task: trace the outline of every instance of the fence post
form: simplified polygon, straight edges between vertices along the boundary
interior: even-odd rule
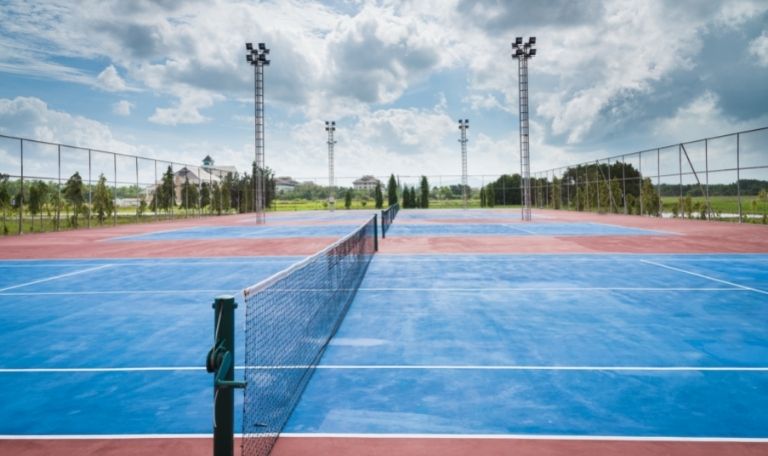
[[[56,212],[55,231],[59,231],[60,227],[60,209],[62,204],[61,185],[61,145],[59,144],[57,148],[57,154],[58,164],[57,168],[58,182],[57,188],[58,196],[56,203]]]
[[[90,228],[90,219],[92,203],[92,187],[91,183],[92,175],[91,177],[92,171],[92,159],[91,157],[92,153],[91,149],[88,149],[88,207],[86,211],[87,221],[87,227]]]
[[[140,216],[139,211],[140,213],[141,201],[144,199],[141,195],[139,179],[139,170],[138,157],[135,157],[136,184],[136,196],[137,200],[136,217],[137,223],[140,222]]]
[[[712,212],[711,203],[709,203],[709,185],[708,154],[708,139],[705,139],[705,188],[706,194],[705,192],[706,200],[708,205],[707,210],[707,214],[708,220],[712,220]]]
[[[215,313],[214,326],[214,345],[209,352],[206,361],[206,370],[214,375],[214,393],[213,452],[215,456],[232,456],[234,451],[234,388],[245,388],[244,382],[234,382],[235,359],[234,326],[236,304],[233,296],[224,295],[216,298],[212,307]]]
[[[628,213],[627,197],[626,190],[626,160],[625,156],[622,156],[622,194],[624,205],[624,214],[627,215]]]
[[[157,160],[154,160],[154,174],[153,197],[154,202],[153,209],[155,221],[156,223],[158,220],[158,200],[157,196],[158,190],[157,167]]]
[[[378,252],[378,214],[374,214],[374,224],[373,222],[374,230],[374,251]]]
[[[644,215],[643,192],[643,184],[644,176],[642,172],[642,152],[638,154],[638,162],[639,184],[639,194],[638,192],[640,203],[640,216]]]
[[[20,139],[20,183],[19,202],[18,200],[19,208],[19,222],[18,233],[19,235],[23,234],[23,217],[24,195],[24,156],[23,139]]]
[[[743,212],[741,195],[740,186],[740,133],[736,133],[736,164],[737,180],[736,178],[739,215],[739,223],[743,223]]]
[[[113,226],[117,226],[117,209],[118,211],[117,201],[117,155],[113,153],[113,166],[114,170],[113,191]]]
[[[681,218],[685,218],[684,208],[683,203],[683,194],[682,171],[682,153],[681,149],[682,145],[680,143],[678,146],[679,170],[679,197],[678,208]]]
[[[657,194],[659,201],[658,216],[663,218],[663,204],[661,199],[660,166],[660,150],[661,149],[657,148]]]

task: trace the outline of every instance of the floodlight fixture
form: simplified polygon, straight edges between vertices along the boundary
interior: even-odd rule
[[[468,140],[466,131],[469,127],[469,119],[459,119],[458,122],[461,133],[459,141],[461,145],[461,158],[462,172],[461,176],[463,209],[467,209],[468,205],[468,193],[469,189],[468,185],[467,166],[467,144]]]
[[[336,142],[334,138],[335,126],[335,121],[325,121],[325,130],[327,131],[328,159],[329,186],[328,207],[332,213],[335,209],[335,171],[334,148]]]
[[[257,221],[262,223],[264,218],[264,211],[266,204],[266,180],[264,176],[265,165],[264,154],[265,149],[264,144],[264,66],[270,65],[270,61],[265,57],[269,54],[269,49],[267,49],[265,43],[258,43],[256,47],[251,41],[244,44],[247,52],[246,57],[247,62],[254,67],[254,89],[255,107],[254,111],[255,127],[255,158],[254,162],[255,166],[254,175],[254,210],[257,215]]]
[[[521,37],[516,37],[515,41],[511,44],[513,50],[512,58],[518,60],[519,106],[519,124],[520,146],[521,186],[522,220],[527,221],[531,221],[531,193],[529,140],[528,73],[528,60],[536,55],[536,37],[530,36],[524,45]]]

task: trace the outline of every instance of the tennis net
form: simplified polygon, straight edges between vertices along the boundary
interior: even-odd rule
[[[246,386],[244,396],[242,454],[246,456],[259,456],[268,455],[293,410],[323,353],[327,344],[338,328],[358,289],[377,246],[377,217],[375,216],[358,229],[320,252],[245,290],[246,315],[245,330]]]
[[[381,220],[382,234],[382,238],[386,237],[386,233],[393,222],[399,210],[399,203],[394,203],[396,204],[391,205],[386,209],[381,211]]]

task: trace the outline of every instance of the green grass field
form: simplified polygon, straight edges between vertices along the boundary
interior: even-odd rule
[[[712,208],[716,213],[725,214],[739,214],[739,199],[735,196],[711,196],[709,200]],[[746,214],[761,215],[768,213],[768,203],[759,200],[758,197],[754,196],[742,196],[742,213]],[[663,212],[672,212],[674,208],[679,206],[679,197],[662,197]],[[706,198],[702,197],[691,197],[694,206],[697,202],[701,206],[705,206]]]

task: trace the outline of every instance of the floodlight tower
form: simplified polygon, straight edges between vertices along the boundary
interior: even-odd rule
[[[516,37],[515,42],[512,43],[512,58],[518,60],[519,88],[520,158],[521,168],[522,220],[527,221],[531,221],[531,198],[530,175],[529,134],[528,84],[528,66],[527,61],[536,55],[536,51],[535,47],[536,41],[536,37],[529,37],[528,41],[524,44],[522,37]]]
[[[265,217],[266,193],[264,147],[264,66],[271,64],[267,57],[271,51],[263,43],[259,43],[255,49],[252,43],[246,43],[246,60],[254,67],[255,75],[255,155],[254,186],[254,209],[258,223],[263,223]]]
[[[458,119],[459,127],[461,134],[459,141],[461,145],[462,173],[461,181],[462,187],[463,208],[467,210],[468,204],[468,194],[467,159],[467,150],[466,145],[468,141],[466,131],[469,127],[469,119]]]
[[[334,139],[335,125],[335,121],[325,121],[325,129],[327,132],[328,158],[329,162],[328,166],[329,178],[329,188],[328,207],[332,213],[335,209],[335,176],[334,159],[334,146],[336,142]]]

